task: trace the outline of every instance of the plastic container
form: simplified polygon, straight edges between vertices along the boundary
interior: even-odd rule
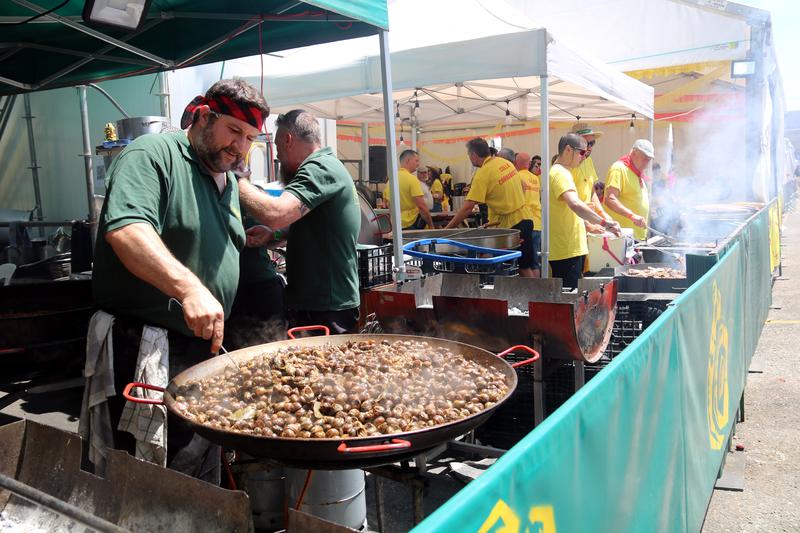
[[[380,245],[380,246],[357,244],[359,284],[361,289],[364,289],[379,285],[393,282],[393,249],[392,244]]]
[[[588,256],[588,270],[595,272],[608,267],[612,268],[627,264],[627,252],[633,248],[633,230],[628,228],[622,228],[622,237],[617,237],[610,233],[598,234],[587,234]]]
[[[283,192],[283,185],[279,182],[269,182],[265,184],[263,188],[265,192],[271,196],[276,197],[280,197]]]

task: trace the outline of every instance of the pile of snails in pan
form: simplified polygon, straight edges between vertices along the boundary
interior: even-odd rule
[[[176,390],[175,407],[194,422],[215,428],[266,437],[337,439],[386,435],[428,428],[465,418],[491,407],[507,394],[509,386],[501,369],[479,363],[443,347],[432,346],[423,340],[383,341],[368,340],[312,347],[295,347],[254,357],[234,367],[232,363],[221,374],[201,380],[188,382]]]

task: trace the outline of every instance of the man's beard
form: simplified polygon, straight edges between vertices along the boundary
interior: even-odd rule
[[[219,148],[214,146],[213,132],[212,131],[213,123],[209,122],[209,124],[202,129],[199,136],[196,139],[194,148],[198,155],[210,171],[220,173],[230,171],[240,166],[243,161],[243,157],[240,153],[231,163],[226,163],[224,159],[225,155],[233,155],[224,147]]]

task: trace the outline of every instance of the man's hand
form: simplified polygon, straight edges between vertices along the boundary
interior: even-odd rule
[[[613,220],[606,220],[605,225],[605,229],[610,232],[614,235],[618,237],[622,237],[622,232],[621,227],[617,221]]]
[[[262,225],[256,225],[246,230],[246,246],[249,247],[256,248],[265,246],[272,240],[274,232],[269,227]]]
[[[211,353],[217,353],[222,345],[224,330],[224,314],[222,306],[216,298],[203,286],[199,286],[185,295],[181,302],[185,321],[189,329],[198,337],[211,341]]]
[[[630,217],[630,219],[633,223],[635,225],[642,228],[646,228],[647,224],[645,218],[639,215],[633,214]]]
[[[605,232],[605,228],[603,226],[591,223],[592,222],[585,221],[585,225],[587,233],[596,234],[601,234]]]

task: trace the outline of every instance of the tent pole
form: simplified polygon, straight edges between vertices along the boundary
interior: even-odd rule
[[[368,122],[362,122],[362,133],[361,131],[362,139],[361,147],[362,157],[362,166],[360,178],[364,184],[369,184],[370,177],[369,168],[369,126]]]
[[[412,120],[411,129],[411,149],[417,151],[417,135],[418,133],[416,124]]]
[[[393,231],[394,259],[396,278],[398,282],[405,280],[406,273],[402,249],[403,244],[398,181],[398,166],[393,109],[394,109],[391,70],[391,62],[388,37],[388,32],[382,30],[379,34],[384,118],[386,141],[386,167],[391,197],[390,214]]]
[[[85,168],[86,189],[88,205],[88,221],[91,233],[91,238],[93,249],[97,233],[97,222],[98,218],[94,200],[95,193],[94,186],[95,177],[94,172],[91,149],[87,100],[87,85],[82,85],[77,87],[79,97],[82,128],[83,152],[82,157],[84,158]]]
[[[26,92],[23,96],[24,102],[25,116],[27,127],[28,141],[31,163],[32,180],[34,192],[35,206],[35,218],[39,221],[43,221],[43,215],[40,185],[38,169],[40,168],[38,164],[35,141],[33,130],[33,117],[31,109],[30,94]],[[44,237],[44,230],[41,226],[38,231],[40,237]]]
[[[550,156],[549,149],[549,115],[548,92],[548,76],[543,75],[539,77],[540,81],[540,129],[541,151],[542,162],[540,179],[541,183],[542,224],[541,245],[541,274],[542,278],[549,278],[549,265],[548,261],[549,257],[549,187]]]
[[[654,141],[654,125],[655,119],[650,117],[649,122],[649,139],[652,144]]]

